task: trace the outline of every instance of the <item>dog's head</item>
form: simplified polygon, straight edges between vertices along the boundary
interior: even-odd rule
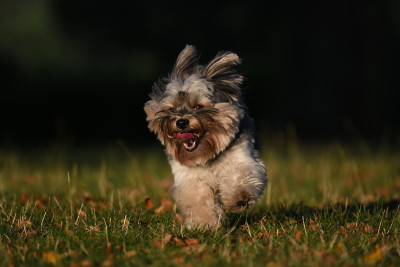
[[[241,85],[243,78],[233,67],[241,62],[236,54],[229,52],[220,52],[207,64],[203,66],[198,64],[198,56],[195,47],[187,45],[178,57],[171,73],[168,77],[161,79],[153,85],[153,91],[150,95],[151,100],[146,103],[144,108],[147,115],[150,130],[156,134],[168,153],[182,164],[187,165],[202,165],[223,151],[235,137],[239,129],[239,125],[244,115],[244,108],[240,103]]]

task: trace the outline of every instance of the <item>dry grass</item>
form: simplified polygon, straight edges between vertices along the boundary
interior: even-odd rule
[[[237,265],[361,265],[370,264],[395,265],[400,263],[400,243],[398,238],[400,222],[399,206],[400,202],[400,150],[372,149],[364,145],[343,146],[339,143],[303,146],[292,140],[278,139],[265,144],[262,156],[267,165],[269,181],[263,198],[253,211],[239,215],[229,214],[229,225],[218,231],[200,229],[191,231],[182,228],[168,189],[173,179],[161,147],[146,149],[129,148],[121,144],[111,148],[72,151],[57,149],[42,151],[0,152],[0,261],[4,266],[17,265],[56,265],[83,266],[102,265],[107,266],[132,265]]]

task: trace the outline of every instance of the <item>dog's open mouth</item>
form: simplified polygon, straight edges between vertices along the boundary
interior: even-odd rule
[[[190,152],[195,150],[197,147],[199,139],[199,136],[197,132],[180,132],[176,133],[176,139],[182,141],[184,146],[186,150]]]

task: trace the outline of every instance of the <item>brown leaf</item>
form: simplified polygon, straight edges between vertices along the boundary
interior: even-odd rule
[[[30,227],[32,226],[32,222],[25,220],[22,219],[17,221],[17,226],[22,227]]]
[[[173,237],[172,234],[168,233],[166,233],[164,237],[161,241],[156,240],[155,243],[157,247],[162,249],[171,239]]]
[[[172,234],[168,233],[166,233],[163,240],[166,244],[167,243],[171,240],[172,236]]]
[[[182,216],[177,213],[175,215],[176,222],[177,221],[179,223],[183,223],[183,218],[181,217]]]
[[[78,210],[78,213],[79,217],[84,218],[88,217],[87,216],[86,213],[82,210]]]
[[[157,248],[162,249],[163,247],[163,245],[162,241],[156,240],[154,240],[154,242]]]
[[[173,260],[175,263],[184,263],[184,258],[180,256],[175,257]]]
[[[184,240],[184,241],[187,246],[195,246],[199,244],[199,241],[197,239],[193,238],[191,238]]]
[[[21,195],[18,200],[18,202],[22,204],[22,203],[26,203],[28,202],[30,198],[25,194],[21,194]]]
[[[353,223],[347,223],[346,227],[349,229],[357,229],[357,223],[355,222],[351,222]]]
[[[113,264],[112,262],[113,254],[109,254],[106,260],[104,262],[103,260],[102,266],[112,266]],[[110,244],[109,242],[108,244]]]
[[[126,251],[126,253],[125,253],[128,257],[132,257],[136,255],[136,251],[134,250],[130,250],[132,251]]]
[[[153,208],[153,203],[151,199],[152,198],[147,198],[144,200],[146,209],[150,210],[151,209]]]
[[[177,237],[174,237],[173,239],[177,244],[178,246],[183,247],[186,245],[184,241],[183,241]]]
[[[266,230],[264,230],[263,232],[264,238],[268,238],[272,235]]]
[[[364,224],[364,231],[367,233],[371,231],[372,229],[373,228],[369,225],[365,223]]]
[[[57,263],[57,257],[55,253],[56,252],[50,251],[47,251],[43,252],[43,260],[48,263],[50,263],[54,265],[58,264]]]
[[[156,214],[157,212],[157,214],[160,213],[164,213],[165,211],[163,206],[161,206],[159,207],[154,210]]]
[[[107,259],[108,260],[103,261],[102,266],[112,266],[113,264],[111,260]]]
[[[44,208],[45,207],[45,203],[43,199],[39,198],[37,198],[35,202],[36,206],[38,206],[40,208]]]
[[[100,230],[99,226],[89,226],[89,228],[91,231],[100,232]]]
[[[295,241],[298,241],[302,235],[304,233],[301,231],[299,231],[295,233]]]
[[[161,206],[156,209],[155,212],[158,213],[163,213],[168,210],[173,209],[174,205],[175,204],[171,201],[173,200],[167,199],[161,199]]]
[[[168,199],[161,199],[161,206],[162,206],[167,209],[169,208],[173,208],[174,204],[172,200]]]
[[[111,253],[112,249],[112,246],[110,242],[108,242],[107,245],[106,251],[109,253]]]
[[[364,256],[364,259],[367,263],[371,264],[375,264],[382,259],[382,252],[380,247],[379,246],[375,246],[375,250],[372,252]]]
[[[81,266],[92,266],[93,264],[93,262],[91,260],[87,259],[84,260],[80,262]]]

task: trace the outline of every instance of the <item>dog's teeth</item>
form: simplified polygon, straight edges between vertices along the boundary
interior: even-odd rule
[[[188,149],[193,149],[196,145],[196,141],[194,140],[188,140],[188,141],[183,143],[185,148]]]

